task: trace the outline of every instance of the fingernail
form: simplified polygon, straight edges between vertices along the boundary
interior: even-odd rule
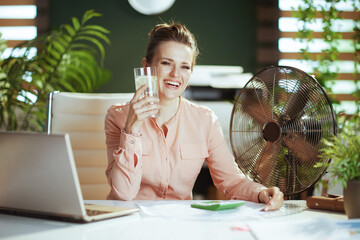
[[[264,211],[268,211],[269,209],[269,207],[265,207],[264,210]]]

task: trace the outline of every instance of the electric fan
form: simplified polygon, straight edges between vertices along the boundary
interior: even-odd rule
[[[315,79],[303,71],[293,67],[283,66],[272,66],[261,71],[253,76],[239,93],[233,107],[230,124],[230,140],[235,159],[240,169],[250,178],[268,187],[278,186],[285,196],[291,196],[306,190],[318,181],[326,171],[325,167],[313,168],[318,161],[327,162],[331,160],[319,158],[319,151],[323,146],[321,138],[328,139],[336,134],[337,130],[335,115],[330,101],[324,90]]]

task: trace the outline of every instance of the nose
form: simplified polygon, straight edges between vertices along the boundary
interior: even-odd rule
[[[179,67],[175,66],[174,66],[171,71],[171,75],[174,77],[178,77],[179,75]]]

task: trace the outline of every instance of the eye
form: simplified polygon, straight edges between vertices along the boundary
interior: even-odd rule
[[[169,65],[171,64],[167,61],[162,61],[161,64],[164,65]]]
[[[185,66],[184,64],[183,69],[190,70],[190,67],[186,65]]]

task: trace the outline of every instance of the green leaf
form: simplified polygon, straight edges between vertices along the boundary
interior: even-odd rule
[[[73,16],[72,21],[75,31],[78,31],[80,28],[81,27],[80,24],[79,20],[75,17],[74,18]]]
[[[85,70],[90,77],[90,79],[96,79],[96,73],[97,65],[95,59],[92,58],[87,61],[81,61],[79,64],[79,68],[81,68]]]
[[[58,63],[58,61],[54,60],[54,59],[47,55],[47,56],[44,57],[45,60],[48,64],[49,62],[49,65],[53,66],[53,67],[57,65]]]
[[[110,78],[110,72],[100,67],[97,59],[98,55],[102,56],[101,61],[103,61],[105,55],[104,44],[110,44],[107,34],[109,34],[109,30],[97,25],[86,25],[88,21],[95,17],[102,16],[93,10],[89,10],[83,15],[81,20],[84,24],[80,24],[78,18],[72,17],[72,25],[66,24],[62,25],[59,29],[38,37],[32,41],[27,41],[13,49],[12,53],[21,48],[26,48],[25,53],[18,57],[11,57],[5,60],[0,59],[0,126],[8,130],[15,130],[17,129],[35,131],[41,131],[45,124],[45,112],[47,96],[48,93],[55,90],[67,91],[90,92],[98,87]],[[27,96],[22,92],[35,88],[36,92],[30,90],[38,96],[37,101],[33,104]],[[29,50],[35,46],[39,48],[35,57],[28,59]],[[24,74],[32,77],[32,81],[26,84],[22,84]],[[26,100],[20,101],[16,98],[19,94]],[[0,39],[0,52],[3,50],[1,43],[5,42]],[[17,112],[23,117],[18,119]],[[86,38],[77,38],[78,34]]]
[[[88,35],[95,36],[103,40],[108,44],[110,44],[110,41],[107,36],[100,32],[91,30],[87,30],[83,31],[84,30],[80,31],[79,32],[80,37],[82,35]]]
[[[68,44],[71,43],[73,39],[72,40],[72,36],[70,36],[66,33],[68,32],[64,32],[61,36]]]
[[[64,53],[66,50],[63,44],[64,42],[60,40],[59,41],[60,37],[56,40],[54,40],[53,43],[54,48],[60,53]]]
[[[53,66],[49,65],[44,59],[43,61],[39,61],[39,64],[41,68],[45,69],[48,73],[53,71],[54,70]]]
[[[93,10],[89,10],[87,11],[86,11],[82,19],[82,24],[84,25],[86,22],[95,17],[99,17],[103,15],[99,13],[97,13]]]
[[[77,92],[75,88],[72,87],[70,83],[65,80],[63,80],[58,83],[63,86],[65,90],[66,89],[68,91],[73,92]]]
[[[54,41],[58,42],[64,49],[67,48],[67,47],[71,41],[71,38],[64,33],[62,34],[57,36],[55,40]],[[69,38],[64,37],[66,36]]]
[[[54,65],[56,65],[59,60],[61,60],[62,56],[63,55],[59,54],[56,50],[49,50],[48,52],[49,56],[50,54],[52,58],[53,57],[56,62]]]
[[[80,77],[79,74],[73,71],[69,71],[67,74],[66,78],[68,79],[67,82],[72,82],[72,86],[74,86],[75,93],[76,92],[87,92],[86,89],[87,91],[86,83],[85,85],[84,80],[81,75]],[[77,83],[79,85],[73,85]],[[69,81],[70,80],[72,81]]]
[[[102,62],[105,57],[105,51],[103,46],[101,42],[94,38],[86,36],[80,36],[75,38],[77,39],[75,40],[83,40],[88,41],[96,45],[98,48],[101,54],[101,60]]]
[[[73,51],[72,50],[81,52],[82,51],[86,51],[97,52],[95,51],[94,51],[94,47],[84,43],[80,43],[74,42],[76,43],[71,44],[69,48],[69,51]]]
[[[69,35],[73,37],[74,35],[75,37],[76,33],[74,29],[70,25],[66,24],[65,26],[64,24],[64,27],[69,34]],[[65,40],[66,39],[69,39],[65,37],[67,35],[64,35]]]
[[[89,75],[88,75],[86,71],[80,67],[72,65],[70,66],[69,67],[69,71],[66,73],[75,79],[79,84],[81,87],[79,90],[83,92],[87,92],[90,91],[91,87],[91,82],[92,82]]]
[[[110,32],[109,30],[101,26],[97,25],[87,25],[85,26],[81,29],[86,30],[93,30],[101,32],[105,34],[109,34]]]

